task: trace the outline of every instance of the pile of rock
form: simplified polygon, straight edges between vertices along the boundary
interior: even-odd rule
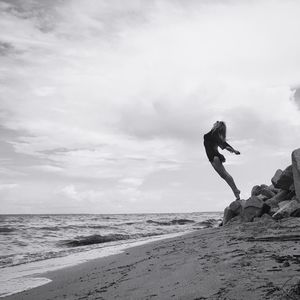
[[[250,198],[246,200],[236,200],[227,207],[224,212],[223,225],[236,221],[250,222],[259,217],[266,217],[276,219],[276,220],[288,217],[300,217],[300,149],[292,151],[292,165],[288,166],[285,170],[277,170],[275,174],[271,180],[272,184],[268,186],[264,184],[254,186],[252,189]]]

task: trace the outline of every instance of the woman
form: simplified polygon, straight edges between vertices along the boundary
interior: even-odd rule
[[[213,127],[209,132],[204,135],[204,144],[207,156],[212,165],[217,172],[228,184],[232,190],[236,198],[236,199],[240,199],[240,190],[236,186],[234,181],[232,177],[226,170],[223,165],[223,162],[225,162],[225,157],[218,152],[218,147],[225,149],[232,153],[238,154],[239,156],[240,152],[236,150],[226,142],[226,126],[225,122],[221,121],[217,121],[213,126]]]

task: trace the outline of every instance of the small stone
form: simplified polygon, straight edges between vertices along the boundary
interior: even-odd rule
[[[284,261],[283,266],[284,267],[289,267],[290,265],[291,264],[287,261]]]

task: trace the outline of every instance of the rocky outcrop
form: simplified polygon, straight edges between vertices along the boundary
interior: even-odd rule
[[[277,220],[288,217],[300,217],[300,148],[292,152],[292,165],[289,166],[283,171],[279,168],[271,180],[272,184],[270,185],[263,184],[254,186],[251,191],[251,197],[246,200],[234,200],[224,211],[223,225],[240,222],[250,222],[258,219],[262,216],[268,216],[274,220]]]
[[[300,201],[300,148],[298,149],[293,151],[292,154],[292,169],[293,175],[294,187],[296,195],[298,201]]]

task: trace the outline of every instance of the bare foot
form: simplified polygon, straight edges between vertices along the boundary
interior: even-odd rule
[[[237,189],[234,194],[235,194],[236,200],[240,200],[240,195],[241,191]]]

